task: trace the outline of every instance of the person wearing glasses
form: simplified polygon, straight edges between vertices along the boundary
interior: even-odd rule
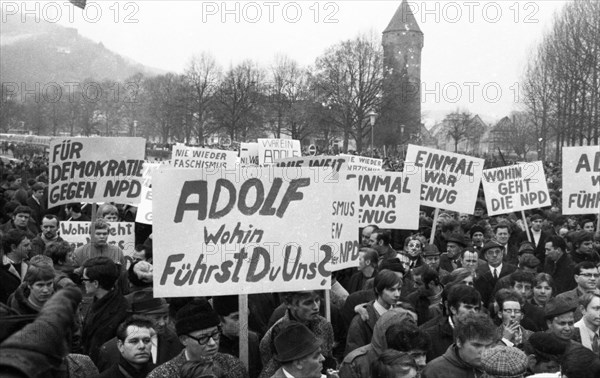
[[[117,345],[120,355],[120,359],[110,367],[95,378],[145,378],[151,369],[152,363],[152,348],[153,340],[156,336],[156,332],[153,328],[153,324],[149,319],[135,315],[122,322],[117,329]]]
[[[515,347],[523,350],[524,344],[528,341],[529,337],[533,332],[522,327],[520,323],[524,316],[523,310],[524,298],[518,292],[513,289],[502,289],[497,292],[495,297],[498,308],[498,312],[497,316],[502,321],[498,329],[498,335],[502,343],[510,347]]]
[[[175,357],[154,369],[147,378],[180,378],[182,366],[188,361],[210,361],[212,375],[218,378],[248,378],[248,374],[239,359],[231,355],[218,352],[222,330],[219,315],[204,298],[189,303],[177,311],[175,325],[177,334],[184,347],[183,351]]]
[[[600,272],[594,263],[590,261],[583,261],[574,266],[574,276],[577,286],[575,289],[557,295],[557,298],[560,298],[569,303],[574,308],[576,308],[574,315],[575,322],[579,321],[582,317],[582,312],[579,306],[579,298],[586,293],[595,293],[600,276]]]

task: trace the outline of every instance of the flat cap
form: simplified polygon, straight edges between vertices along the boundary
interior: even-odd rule
[[[500,378],[514,378],[523,377],[527,371],[528,365],[528,359],[524,352],[514,347],[502,346],[500,345],[495,347],[484,350],[481,355],[482,367],[485,372],[489,375]]]
[[[575,310],[577,306],[576,304],[570,303],[564,299],[560,297],[556,297],[549,300],[544,307],[544,311],[545,319],[549,319]]]
[[[494,248],[498,248],[503,249],[504,247],[503,245],[494,240],[489,240],[491,241],[486,242],[482,248],[482,252],[484,255],[487,251],[488,250]]]

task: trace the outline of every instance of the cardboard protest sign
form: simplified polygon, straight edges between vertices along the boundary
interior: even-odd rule
[[[275,161],[275,166],[280,167],[332,167],[336,172],[348,170],[347,158],[336,156],[327,156],[311,157],[307,156],[305,157],[289,158],[279,159]]]
[[[600,210],[600,146],[581,146],[579,147],[563,147],[562,150],[562,213],[567,215],[586,214],[598,214]]]
[[[255,165],[253,166],[259,165],[259,160],[258,153],[259,155],[258,147],[258,143],[240,143],[240,162],[242,166],[250,166]]]
[[[334,254],[336,223],[345,222],[331,208],[335,201],[347,201],[345,197],[335,192],[336,186],[331,184],[332,170],[300,168],[285,170],[281,168],[248,167],[233,171],[209,172],[201,170],[173,169],[161,169],[153,176],[154,242],[154,296],[193,296],[242,294],[330,288],[331,265]],[[341,229],[357,230],[357,224],[344,224]]]
[[[349,171],[381,171],[383,163],[382,159],[371,158],[367,157],[351,155],[343,154],[338,155],[343,158],[347,159]]]
[[[144,162],[144,165],[142,177],[142,189],[140,202],[137,209],[135,222],[147,224],[152,224],[152,174],[163,164],[157,163]]]
[[[358,263],[360,244],[357,238],[359,208],[358,193],[356,189],[356,179],[339,179],[346,176],[345,172],[339,173],[334,169],[343,165],[339,164],[332,168],[332,180],[327,180],[327,185],[332,188],[335,194],[333,202],[328,206],[332,218],[331,225],[332,252],[331,267],[332,272],[348,268],[357,267]],[[322,168],[310,167],[311,170]]]
[[[484,163],[484,159],[409,144],[403,172],[410,174],[416,172],[421,175],[421,205],[469,214],[473,214]]]
[[[542,162],[538,161],[536,162],[524,163],[491,169],[483,170],[483,186],[487,207],[487,211],[490,216],[518,211],[544,207],[551,205],[546,179]]]
[[[259,164],[261,166],[274,164],[276,160],[284,158],[299,157],[302,155],[300,141],[289,139],[258,139],[258,148]]]
[[[421,177],[415,173],[411,174],[396,172],[378,172],[376,173],[348,173],[347,178],[357,177],[359,200],[358,214],[360,227],[375,224],[384,229],[398,229],[417,230],[419,223],[419,216]]]
[[[190,147],[180,144],[173,146],[171,162],[171,166],[175,168],[189,168],[212,169],[216,169],[220,168],[231,169],[235,166],[237,158],[237,152],[233,151],[213,149],[204,148]]]
[[[136,204],[140,201],[142,172],[145,152],[145,140],[141,138],[117,137],[119,138],[54,138],[50,143],[49,192],[49,207],[75,202],[84,202],[88,203],[109,201],[126,204]]]
[[[126,257],[130,260],[135,250],[135,223],[131,222],[110,222],[111,227],[108,239],[109,244],[117,245],[123,252]],[[90,222],[68,221],[61,221],[59,225],[60,236],[66,241],[72,244],[74,249],[90,242]]]

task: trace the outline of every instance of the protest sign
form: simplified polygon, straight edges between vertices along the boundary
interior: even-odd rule
[[[422,205],[470,214],[473,214],[484,163],[484,159],[413,145],[408,145],[407,153],[403,171],[408,174],[417,173],[421,174],[421,205]]]
[[[327,207],[331,209],[331,227],[332,251],[331,270],[336,271],[348,268],[357,267],[358,263],[360,244],[357,238],[357,232],[359,227],[358,218],[359,213],[358,198],[358,193],[356,183],[356,179],[346,179],[340,180],[339,177],[346,177],[345,173],[339,173],[334,169],[341,167],[345,163],[341,163],[332,168],[332,180],[326,180],[327,185],[334,191],[334,201]],[[311,167],[311,170],[321,168]]]
[[[258,139],[258,147],[259,165],[263,166],[273,164],[276,160],[284,158],[299,157],[302,155],[300,141],[289,139]]]
[[[551,202],[548,190],[546,179],[542,162],[538,161],[536,162],[524,163],[491,169],[483,170],[483,186],[487,208],[487,211],[490,216],[550,206]]]
[[[148,224],[152,224],[152,174],[163,164],[159,163],[154,163],[144,162],[144,165],[142,177],[142,186],[141,197],[140,202],[137,209],[135,221],[139,223]]]
[[[304,156],[306,157],[289,158],[279,159],[275,161],[275,166],[280,167],[332,167],[336,172],[348,170],[347,158],[336,156],[324,156],[314,157]]]
[[[242,166],[250,166],[255,165],[253,166],[259,165],[258,150],[258,143],[240,143],[240,162]]]
[[[562,213],[567,215],[586,214],[598,214],[600,210],[600,146],[580,146],[578,147],[563,147],[562,150]]]
[[[367,157],[344,154],[338,155],[343,158],[347,159],[349,171],[381,171],[383,163],[382,159],[371,158]]]
[[[116,245],[121,249],[128,260],[130,261],[135,251],[135,223],[131,222],[110,222],[110,230],[108,240],[108,244]],[[90,242],[90,222],[68,221],[61,221],[59,225],[60,236],[75,248],[79,247]]]
[[[375,224],[384,229],[401,229],[414,230],[418,229],[419,217],[421,178],[417,173],[409,174],[397,172],[378,172],[376,173],[348,173],[347,178],[357,177],[359,200],[358,214],[360,227]]]
[[[193,147],[190,147],[180,144],[173,146],[171,162],[171,166],[175,168],[199,168],[204,169],[231,168],[235,167],[237,156],[237,152],[233,151],[213,149]]]
[[[141,138],[118,137],[120,138],[53,138],[50,144],[49,191],[48,199],[50,207],[73,202],[84,202],[89,203],[110,201],[125,204],[136,204],[140,201],[141,189],[141,181],[145,150],[145,140]]]
[[[154,243],[154,291],[156,296],[193,296],[242,294],[320,289],[329,289],[334,246],[342,239],[342,231],[351,232],[356,240],[357,222],[340,218],[340,211],[331,211],[335,201],[348,202],[346,195],[337,192],[330,178],[334,176],[332,169],[284,168],[247,167],[242,169],[214,172],[180,169],[161,169],[153,175]],[[353,252],[354,256],[340,256],[341,260],[356,260],[358,253],[358,244],[344,251]],[[341,238],[335,238],[337,231]]]

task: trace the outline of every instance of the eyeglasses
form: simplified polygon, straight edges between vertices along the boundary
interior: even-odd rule
[[[222,330],[222,329],[219,325],[218,330],[210,334],[201,336],[199,337],[195,337],[188,334],[187,336],[194,340],[200,345],[206,345],[209,341],[211,339],[215,340],[213,341],[217,341],[221,338],[220,337]]]
[[[522,313],[522,310],[518,309],[503,309],[503,312],[508,313],[513,313],[517,315]]]
[[[584,277],[589,278],[600,278],[600,274],[596,273],[597,274],[587,273],[582,273],[578,275]]]
[[[87,278],[82,278],[81,281],[84,282],[90,282],[94,281],[94,280]]]

